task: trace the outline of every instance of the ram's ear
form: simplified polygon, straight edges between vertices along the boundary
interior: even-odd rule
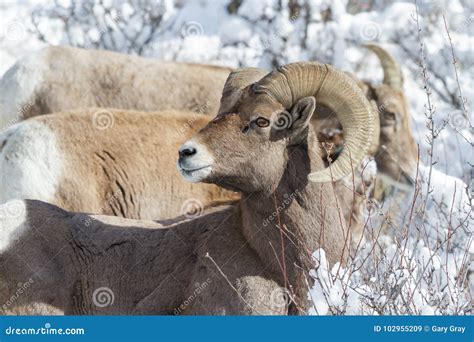
[[[231,72],[228,77],[225,84],[220,102],[220,108],[218,114],[229,112],[233,109],[232,108],[240,97],[243,89],[252,84],[258,81],[269,73],[265,70],[257,68],[240,68]]]
[[[299,132],[303,129],[307,127],[314,112],[316,107],[316,100],[314,96],[310,96],[301,99],[293,106],[290,112],[291,116],[291,120],[292,124],[291,123],[290,129],[295,132]]]
[[[316,101],[315,97],[311,96],[300,99],[289,111],[285,111],[278,114],[272,124],[272,129],[273,127],[271,138],[273,140],[278,140],[284,138],[290,139],[290,143],[298,143],[305,137],[301,134],[308,126],[311,118],[316,107]]]

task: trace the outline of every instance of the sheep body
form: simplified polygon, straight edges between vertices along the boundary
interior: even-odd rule
[[[206,212],[191,221],[183,221],[167,226],[151,221],[134,220],[71,212],[67,212],[53,205],[33,200],[14,200],[0,206],[0,211],[13,206],[20,209],[24,224],[10,215],[0,215],[0,224],[18,228],[16,235],[0,253],[0,258],[5,261],[0,264],[0,299],[9,298],[19,284],[32,279],[31,284],[9,309],[9,313],[44,313],[44,308],[50,306],[48,313],[62,311],[67,314],[175,314],[178,307],[180,314],[221,314],[251,313],[253,308],[262,314],[286,314],[286,304],[272,303],[271,296],[284,296],[278,283],[272,280],[271,272],[266,271],[255,253],[246,244],[242,233],[233,229],[239,220],[235,207],[224,205]],[[214,257],[228,278],[238,282],[243,287],[259,288],[258,293],[234,293],[219,272],[206,257],[207,252]],[[206,287],[206,304],[195,292],[203,283]],[[101,302],[100,295],[109,295],[108,303]],[[247,297],[247,304],[240,303],[240,297]],[[90,220],[90,226],[86,230],[82,224]],[[205,268],[214,270],[210,273],[202,272]],[[35,272],[24,265],[25,260]]]
[[[86,109],[36,117],[14,125],[0,136],[1,203],[14,198],[22,199],[27,198],[45,201],[69,210],[121,216],[138,219],[166,219],[186,214],[195,215],[212,203],[235,199],[236,195],[212,185],[192,184],[183,181],[175,167],[178,146],[207,121],[204,117],[194,113],[178,112],[135,112],[119,110]],[[94,121],[97,113],[110,119],[110,127],[97,127]]]
[[[231,69],[217,66],[161,61],[107,51],[89,50],[63,46],[50,46],[21,59],[5,73],[0,82],[0,129],[5,129],[15,123],[33,116],[85,107],[110,107],[150,111],[163,110],[184,110],[197,111],[203,114],[216,113],[219,103],[219,98],[225,81]]]

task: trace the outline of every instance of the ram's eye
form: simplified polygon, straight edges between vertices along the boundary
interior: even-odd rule
[[[270,122],[268,119],[262,117],[258,117],[255,121],[255,122],[257,126],[262,128],[267,127],[269,126]]]
[[[396,121],[397,115],[396,113],[388,111],[384,111],[383,116],[384,119],[388,121]]]

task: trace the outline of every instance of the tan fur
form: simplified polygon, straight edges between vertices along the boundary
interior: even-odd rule
[[[16,109],[21,119],[47,113],[60,112],[76,108],[95,107],[109,107],[150,111],[157,110],[187,110],[198,111],[203,114],[213,114],[217,112],[220,96],[225,81],[231,69],[217,66],[161,61],[107,51],[89,50],[64,46],[51,46],[43,49],[34,56],[28,58],[36,63],[19,61],[19,71],[32,74],[30,82],[34,80],[33,74],[41,70],[41,80],[34,90],[23,103],[19,103]],[[2,115],[16,115],[13,113],[2,113]]]
[[[258,113],[268,120],[274,120],[272,113],[284,105],[263,95],[258,95],[247,87],[232,111],[213,120],[180,149],[179,168],[186,178],[205,166],[192,164],[212,161],[210,172],[196,180],[243,192],[243,198],[235,205],[215,208],[196,218],[167,225],[146,224],[144,228],[132,221],[119,220],[115,226],[102,222],[107,220],[93,219],[89,229],[84,229],[81,223],[89,219],[88,215],[64,211],[52,205],[36,201],[26,200],[26,225],[21,236],[1,255],[0,274],[8,290],[2,293],[3,300],[18,282],[34,273],[38,278],[28,296],[22,297],[24,301],[44,302],[57,307],[69,314],[120,314],[127,313],[172,314],[179,308],[181,314],[304,314],[309,308],[307,293],[310,280],[308,270],[314,266],[310,255],[318,247],[324,248],[331,264],[346,260],[348,235],[331,184],[308,182],[308,175],[324,167],[316,136],[309,122],[315,107],[315,97],[296,98],[290,110],[294,120],[291,127],[276,130],[269,125],[256,127],[252,123],[255,110],[251,110],[250,103],[267,104],[259,107]],[[115,294],[115,303],[99,309],[92,299],[94,290],[100,287],[109,287]],[[202,293],[195,297],[195,288],[205,283],[209,285]],[[6,218],[1,223],[10,228],[15,221]],[[184,150],[190,144],[199,144],[196,151]],[[351,88],[361,103],[367,105],[355,88]],[[347,117],[351,108],[343,108]],[[284,301],[286,291],[290,300]],[[23,266],[26,259],[30,267]],[[244,129],[251,124],[251,131]]]
[[[108,128],[101,130],[94,126],[94,114],[100,109],[86,109],[41,116],[29,119],[46,125],[54,133],[61,152],[63,169],[54,198],[35,198],[47,201],[69,210],[111,215],[137,219],[168,219],[181,215],[192,214],[193,209],[198,212],[213,203],[239,198],[236,194],[226,191],[213,185],[193,184],[184,181],[175,167],[178,147],[207,122],[205,117],[195,113],[173,112],[137,112],[108,109],[107,113],[113,118],[113,124]],[[20,146],[13,146],[9,158],[14,158],[15,152],[24,149]]]
[[[379,148],[374,155],[379,171],[391,178],[402,183],[411,183],[412,181],[418,160],[417,153],[417,146],[412,134],[411,121],[411,117],[407,101],[403,93],[393,89],[386,85],[375,86],[374,92],[379,110],[380,122],[381,126],[380,133],[380,143]]]

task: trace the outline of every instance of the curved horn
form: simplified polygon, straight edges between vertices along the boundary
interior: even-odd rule
[[[384,78],[383,83],[395,89],[403,91],[403,75],[399,65],[397,63],[392,55],[386,50],[380,46],[376,44],[370,43],[363,46],[376,54],[380,62],[383,69],[384,74]]]
[[[379,109],[375,100],[370,100],[370,103],[373,108],[374,113],[373,118],[374,116],[374,127],[373,138],[372,143],[369,149],[369,154],[373,156],[377,151],[379,147],[380,141],[380,124]]]
[[[242,89],[251,84],[261,79],[268,74],[268,71],[262,69],[256,68],[240,68],[236,69],[230,73],[225,83],[222,95],[220,102],[220,106],[218,114],[229,112],[235,104],[241,95]]]
[[[351,172],[361,161],[368,151],[373,139],[374,126],[373,109],[360,89],[350,77],[328,65],[313,62],[295,63],[284,66],[269,74],[256,84],[254,90],[258,92],[264,92],[278,101],[288,110],[300,99],[309,96],[314,96],[317,102],[324,105],[336,113],[345,135],[345,148],[337,160],[327,168],[308,175],[308,180],[316,182],[325,182],[339,180]]]

